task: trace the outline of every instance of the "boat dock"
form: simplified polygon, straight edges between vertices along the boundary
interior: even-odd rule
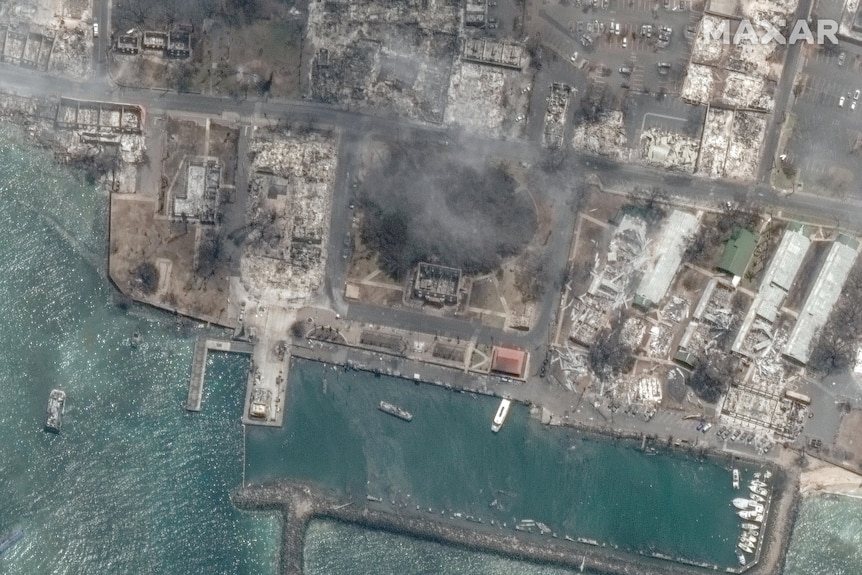
[[[198,338],[195,344],[186,408],[189,411],[200,412],[201,408],[207,358],[210,350],[234,353],[241,353],[250,355],[254,354],[254,345],[246,342],[231,341],[203,338]]]

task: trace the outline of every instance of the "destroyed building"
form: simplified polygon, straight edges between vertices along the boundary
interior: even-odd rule
[[[196,158],[188,161],[185,186],[178,186],[171,195],[172,201],[171,215],[177,219],[211,225],[216,223],[220,187],[221,183],[221,166],[216,158]]]
[[[569,334],[570,340],[586,347],[591,346],[599,332],[608,323],[608,316],[611,311],[624,305],[629,295],[631,279],[644,264],[644,254],[647,243],[646,234],[646,222],[636,215],[624,214],[621,218],[610,241],[604,262],[596,253],[592,274],[593,278],[586,293],[575,299],[572,304],[571,317],[572,324]]]
[[[241,276],[247,290],[276,290],[280,301],[302,301],[322,284],[329,236],[329,217],[335,170],[336,149],[332,139],[315,133],[301,136],[285,133],[258,133],[249,146],[253,155],[251,185],[246,219],[249,230],[246,249],[241,259]]]
[[[400,3],[381,3],[370,0],[356,2],[340,1],[310,2],[305,50],[309,56],[309,96],[318,101],[373,108],[436,123],[443,121],[452,62],[459,49],[458,36],[461,17],[460,5],[445,2],[413,0]],[[325,52],[325,61],[318,58]]]
[[[550,148],[558,148],[562,147],[565,134],[566,115],[572,90],[571,86],[561,83],[553,83],[548,100],[547,108],[544,121],[543,140],[543,146]]]
[[[460,269],[421,262],[417,266],[412,293],[414,298],[438,305],[457,305],[462,274]]]

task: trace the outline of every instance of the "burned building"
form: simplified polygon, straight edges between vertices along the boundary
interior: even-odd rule
[[[191,36],[190,31],[183,29],[168,32],[167,41],[166,55],[171,58],[180,59],[184,59],[191,56]]]
[[[162,51],[166,49],[168,42],[168,35],[162,32],[148,31],[144,31],[143,36],[142,47],[147,50]]]
[[[185,187],[181,187],[174,193],[171,216],[192,221],[197,221],[203,224],[214,224],[216,220],[221,173],[221,167],[218,161],[214,159],[207,159],[206,161],[194,160],[189,162]]]
[[[124,54],[132,54],[130,55],[138,54],[139,50],[139,35],[131,31],[132,33],[123,34],[118,37],[116,44],[117,51]]]
[[[422,262],[418,264],[412,290],[413,297],[430,303],[442,305],[454,305],[458,303],[461,279],[461,273],[460,269],[431,264]]]

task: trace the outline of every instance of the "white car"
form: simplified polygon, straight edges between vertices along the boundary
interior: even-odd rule
[[[627,37],[623,37],[622,42],[622,46],[624,49],[628,47]]]
[[[842,96],[839,98],[839,102],[838,104],[839,108],[843,108],[845,102],[845,98],[846,97]]]
[[[578,51],[574,52],[570,58],[571,61],[574,62],[577,60],[579,53]]]
[[[857,89],[854,94],[853,98],[854,100],[858,100],[860,96],[860,91],[861,90]]]
[[[620,28],[620,23],[616,22],[614,26],[614,31],[615,35],[620,35],[621,27]]]
[[[852,110],[850,111],[855,110],[855,109],[857,102],[852,100],[850,108]]]
[[[93,36],[94,38],[98,38],[99,34],[99,29],[98,22],[93,21]]]

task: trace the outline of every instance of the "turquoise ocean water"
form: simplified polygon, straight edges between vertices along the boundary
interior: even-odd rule
[[[20,145],[16,131],[0,126],[0,506],[0,534],[21,527],[27,536],[0,557],[0,574],[168,573],[173,574],[274,574],[281,526],[276,517],[241,513],[231,507],[227,493],[241,478],[242,434],[239,419],[246,359],[214,353],[210,361],[202,414],[188,414],[183,410],[194,330],[179,329],[173,317],[155,311],[118,309],[105,273],[107,197],[54,163],[49,155]],[[464,476],[463,485],[484,490],[479,496],[468,489],[450,493],[431,472],[425,482],[407,470],[418,464],[416,448],[397,444],[398,419],[375,418],[392,435],[376,435],[380,445],[367,445],[367,432],[357,433],[349,417],[346,428],[329,431],[359,454],[332,461],[345,451],[320,452],[289,471],[296,477],[319,476],[323,483],[364,494],[370,486],[379,495],[397,499],[409,493],[426,497],[438,508],[464,508],[482,516],[541,514],[555,530],[576,529],[584,520],[545,502],[551,490],[565,490],[583,480],[577,462],[596,447],[586,440],[570,442],[536,436],[524,414],[518,412],[504,431],[521,434],[526,448],[517,453],[511,444],[500,454],[484,452],[481,444],[464,443],[447,460],[489,462],[499,454],[513,472],[511,489],[533,482],[544,487],[521,497],[503,496],[502,509],[491,508],[480,476]],[[313,523],[307,538],[306,561],[309,574],[520,574],[555,575],[563,571],[322,521]],[[862,502],[822,497],[806,501],[789,555],[787,574],[862,574]],[[421,391],[417,404],[453,430],[465,428],[459,417],[482,412],[480,431],[487,438],[490,415],[480,401],[450,394],[442,403]],[[61,435],[42,432],[48,390],[64,388],[69,397]],[[639,547],[638,529],[592,520],[592,530],[576,534],[616,542],[622,547]],[[630,517],[671,529],[673,522],[654,517],[659,506],[673,503],[656,497],[657,506]],[[443,474],[465,473],[466,465],[450,465],[440,457],[433,472]],[[656,466],[637,462],[639,455],[630,449],[622,454],[618,474],[629,465]],[[304,457],[287,447],[274,460],[302,462]],[[145,340],[137,350],[128,345],[128,337],[137,330]],[[321,413],[342,414],[343,406],[321,402]],[[393,400],[407,403],[414,391],[403,386]],[[277,468],[255,462],[253,472],[263,476]],[[658,465],[646,479],[666,479],[667,472]],[[570,474],[553,478],[554,468],[562,462]],[[435,454],[444,450],[437,439],[425,440]],[[698,553],[696,541],[686,540],[687,552]],[[587,500],[581,508],[596,513]]]

